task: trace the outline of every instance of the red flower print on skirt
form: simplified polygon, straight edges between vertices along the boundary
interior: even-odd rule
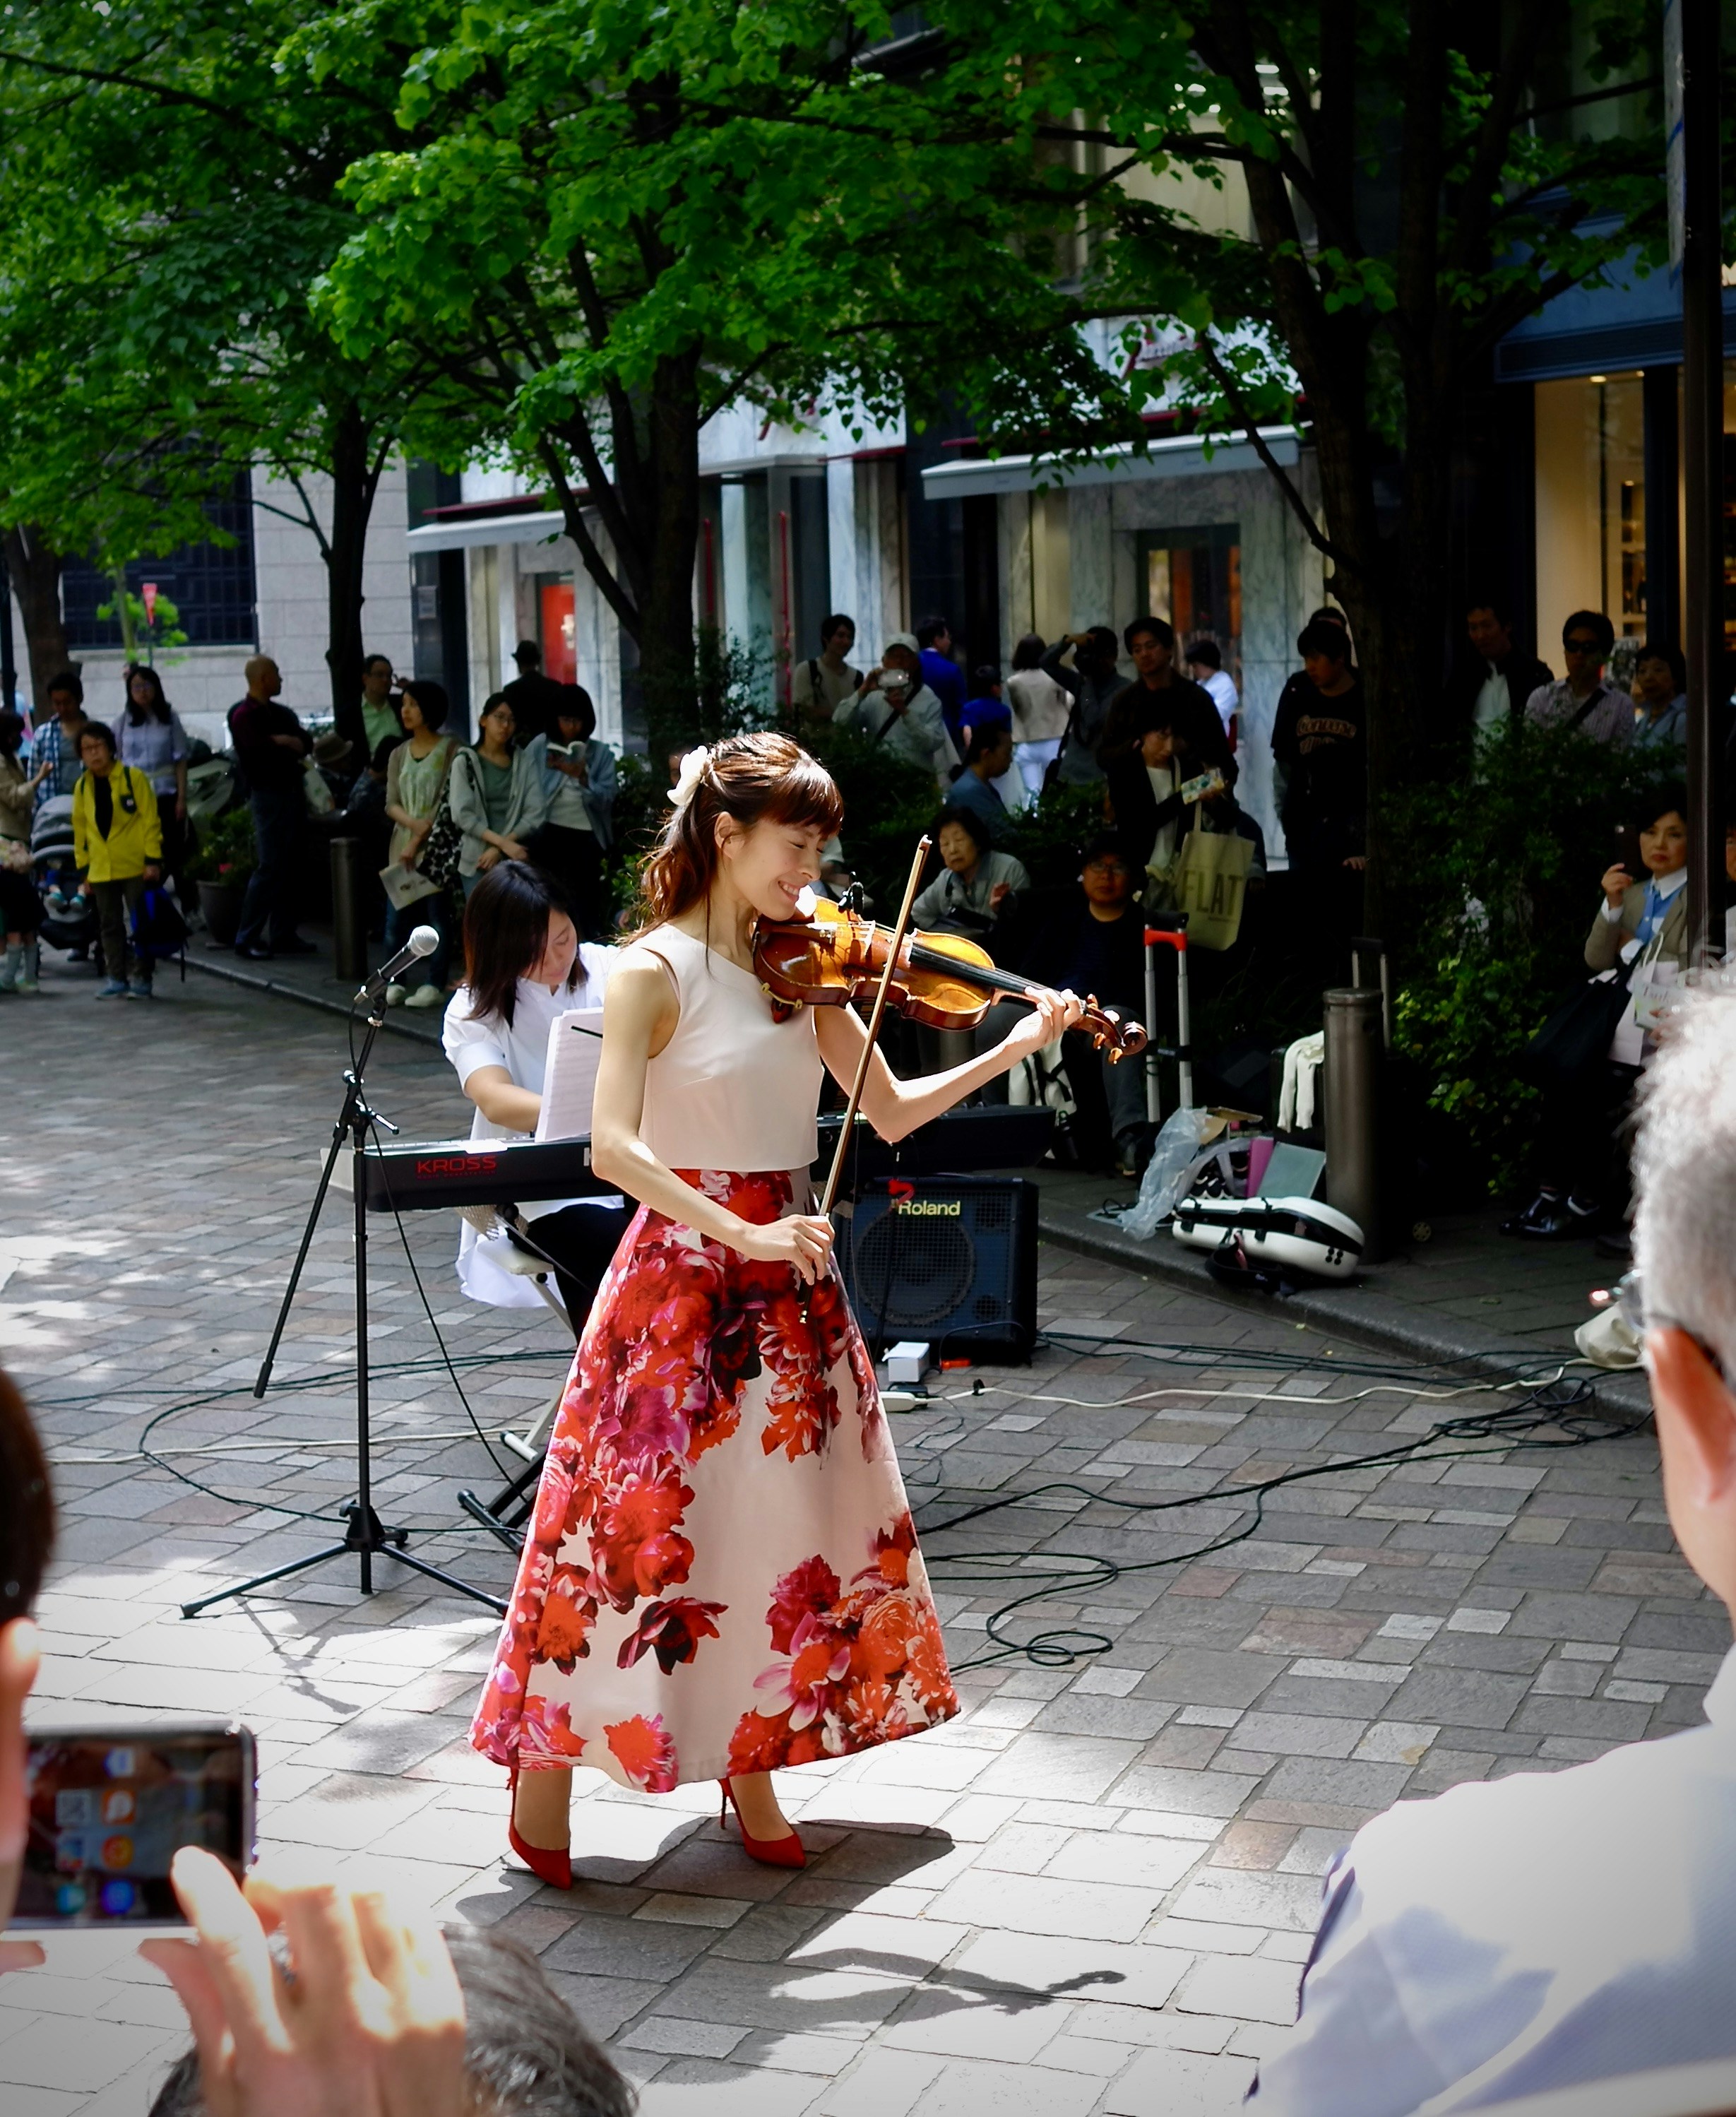
[[[921,1731],[957,1711],[935,1614],[867,1350],[835,1276],[804,1294],[789,1266],[755,1262],[660,1213],[640,1210],[613,1261],[585,1329],[553,1433],[507,1619],[471,1734],[476,1747],[499,1762],[543,1769],[582,1760],[627,1786],[662,1792],[682,1783],[836,1757]],[[682,1171],[684,1181],[761,1225],[792,1209],[786,1174]]]

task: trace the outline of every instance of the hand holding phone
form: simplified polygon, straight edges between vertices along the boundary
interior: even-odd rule
[[[27,1619],[19,1618],[0,1628],[0,1931],[9,1923],[20,1884],[29,1826],[25,1738],[23,1727],[23,1709],[38,1671],[39,1652],[36,1627]],[[30,1942],[0,1942],[0,1972],[35,1967],[44,1961],[41,1948]]]
[[[186,1923],[169,1877],[174,1856],[183,1846],[199,1846],[224,1860],[238,1877],[253,1857],[256,1760],[251,1733],[236,1723],[181,1722],[125,1724],[74,1732],[35,1732],[29,1738],[22,1770],[27,1820],[12,1926],[16,1929],[179,1930]]]
[[[198,1848],[185,1847],[174,1857],[173,1884],[200,1941],[149,1940],[139,1952],[173,1983],[190,2017],[199,2058],[202,2096],[209,2117],[465,2117],[473,2105],[464,2064],[465,2004],[445,1942],[431,1915],[390,1906],[381,1895],[326,1886],[279,1889],[256,1877],[242,1890],[222,1862]],[[288,1945],[292,1975],[279,1972],[268,1944],[268,1932],[280,1932]]]

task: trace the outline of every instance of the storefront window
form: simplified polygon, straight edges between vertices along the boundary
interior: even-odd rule
[[[1225,523],[1194,528],[1161,529],[1142,533],[1139,540],[1140,574],[1145,588],[1147,612],[1167,620],[1177,632],[1179,661],[1189,646],[1208,637],[1218,645],[1223,666],[1240,688],[1241,612],[1239,524]]]
[[[555,682],[569,685],[577,681],[575,595],[573,580],[566,576],[541,575],[536,580],[538,622],[544,673]]]
[[[1576,609],[1606,611],[1618,639],[1643,639],[1647,626],[1642,376],[1629,371],[1538,384],[1536,388],[1536,476],[1538,648],[1553,662],[1565,620]]]

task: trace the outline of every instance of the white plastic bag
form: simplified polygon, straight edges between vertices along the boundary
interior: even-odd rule
[[[1199,1109],[1179,1109],[1163,1123],[1156,1140],[1153,1156],[1144,1173],[1137,1201],[1118,1220],[1118,1229],[1143,1240],[1149,1239],[1184,1193],[1200,1160],[1207,1136],[1218,1128],[1209,1112]]]

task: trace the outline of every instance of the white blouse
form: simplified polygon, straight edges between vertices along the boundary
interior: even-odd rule
[[[551,1026],[561,1016],[577,1008],[599,1006],[620,950],[583,942],[578,952],[585,977],[574,988],[562,985],[552,992],[545,985],[522,979],[517,986],[513,1022],[509,1026],[497,1015],[476,1015],[470,987],[459,987],[445,1011],[442,1032],[443,1046],[463,1085],[481,1067],[502,1067],[517,1086],[541,1095]],[[457,1266],[461,1283],[471,1298],[502,1307],[539,1307],[541,1299],[529,1280],[500,1271],[486,1255],[487,1246],[467,1221],[463,1225]],[[544,1200],[522,1206],[523,1218],[530,1221],[577,1204],[618,1207],[624,1202],[618,1194],[600,1198]],[[470,1134],[472,1142],[530,1137],[489,1120],[478,1107],[474,1110]]]

